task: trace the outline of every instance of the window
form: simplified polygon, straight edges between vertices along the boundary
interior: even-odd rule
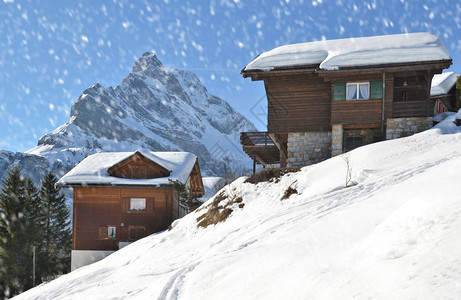
[[[334,82],[333,85],[332,95],[333,101],[353,100],[366,99],[374,100],[378,99],[382,99],[383,95],[383,80],[370,80],[372,81],[354,82],[347,83],[345,82]]]
[[[116,238],[116,227],[114,226],[102,226],[100,227],[99,228],[99,239],[105,239]]]
[[[145,211],[146,209],[146,198],[130,198],[130,210],[139,211]]]
[[[116,227],[112,226],[108,226],[108,237],[112,238],[116,238]]]
[[[369,99],[370,97],[370,83],[368,82],[362,82],[360,83],[347,83],[346,88],[346,100],[352,100]]]

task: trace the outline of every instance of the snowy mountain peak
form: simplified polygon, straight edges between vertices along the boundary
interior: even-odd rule
[[[145,52],[142,56],[142,57],[137,60],[136,61],[133,66],[132,73],[139,72],[149,69],[156,68],[165,68],[154,52]]]
[[[133,64],[133,72],[128,74],[117,87],[105,87],[97,83],[84,90],[72,107],[69,122],[40,138],[38,146],[26,152],[47,158],[54,169],[62,169],[58,172],[61,176],[88,155],[99,152],[146,150],[151,151],[184,151],[196,154],[199,158],[202,171],[205,175],[219,176],[230,167],[244,164],[248,166],[252,164],[240,148],[239,139],[240,131],[256,131],[255,126],[230,106],[226,101],[209,93],[194,73],[175,69],[167,70],[153,52],[147,52]]]
[[[83,91],[82,95],[95,95],[101,92],[104,88],[99,82],[91,86]]]

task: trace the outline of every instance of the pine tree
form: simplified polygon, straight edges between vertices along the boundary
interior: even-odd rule
[[[189,187],[184,183],[178,180],[173,180],[169,179],[169,182],[173,184],[173,190],[177,193],[179,197],[179,201],[183,206],[187,208],[188,211],[191,211],[195,209],[202,204],[201,203],[198,199],[197,201],[197,196],[193,195],[191,192]]]
[[[12,296],[32,287],[32,246],[36,244],[39,237],[37,234],[37,207],[38,203],[37,194],[37,190],[30,179],[22,177],[19,169],[16,167],[9,172],[7,179],[3,180],[3,185],[0,194],[0,297],[3,298]]]
[[[66,201],[65,197],[55,186],[57,179],[55,175],[50,172],[45,177],[42,182],[39,194],[41,213],[40,221],[41,227],[41,240],[39,252],[39,263],[40,275],[44,277],[70,272],[70,257],[72,237],[71,232],[69,218],[70,213],[66,206]]]

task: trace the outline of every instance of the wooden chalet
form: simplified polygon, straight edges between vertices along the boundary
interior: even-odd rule
[[[430,94],[431,100],[435,103],[434,108],[434,115],[446,112],[456,112],[456,83],[460,75],[454,72],[446,72],[446,73],[434,75],[432,82]]]
[[[426,129],[432,125],[432,117],[434,113],[434,102],[430,98],[431,81],[434,75],[440,73],[451,65],[451,59],[445,47],[438,37],[430,33],[405,34],[325,41],[297,44],[279,47],[258,56],[241,71],[243,77],[264,82],[268,103],[267,132],[241,132],[241,141],[244,151],[257,163],[265,165],[280,163],[281,166],[298,167],[321,161],[359,146],[385,139],[391,139],[409,135]]]
[[[187,185],[193,194],[199,197],[205,193],[197,157],[191,153],[181,152],[136,152],[99,153],[89,156],[58,181],[57,187],[73,187],[73,238],[71,262],[72,270],[101,259],[130,243],[153,233],[167,229],[173,221],[187,213],[178,200],[178,195],[173,189],[171,181],[178,180]]]

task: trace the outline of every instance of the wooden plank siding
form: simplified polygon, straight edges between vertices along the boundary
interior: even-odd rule
[[[393,112],[392,116],[395,118],[412,117],[425,117],[433,115],[433,106],[431,101],[412,101],[408,102],[393,102]]]
[[[197,160],[190,175],[190,190],[192,194],[200,197],[201,196],[205,194],[201,173],[199,165],[198,160]]]
[[[145,228],[145,236],[167,228],[175,218],[172,214],[173,210],[173,189],[143,188],[90,187],[74,187],[74,196],[73,235],[73,250],[118,250],[118,242],[130,241],[129,231],[131,227],[136,234],[141,233],[140,229]],[[146,211],[129,211],[129,204],[130,198],[146,198]],[[98,229],[105,226],[112,226],[116,227],[116,238],[100,238]]]
[[[264,79],[268,103],[268,132],[275,133],[301,132],[312,131],[331,131],[330,120],[331,103],[330,98],[330,84],[326,82],[313,72],[300,74],[279,76],[269,76]]]
[[[140,153],[136,152],[135,154],[131,156],[114,166],[108,169],[109,174],[115,177],[135,179],[158,178],[169,176],[170,172],[163,167],[145,157]]]
[[[394,74],[392,73],[385,73],[385,93],[384,114],[384,120],[388,120],[387,119],[392,117],[393,105],[394,81]]]
[[[332,104],[331,119],[332,124],[350,124],[377,123],[381,123],[382,115],[382,102],[381,98],[376,100],[357,100],[335,101],[334,100]]]
[[[419,71],[420,72],[396,73],[394,75],[394,94],[392,116],[393,118],[408,117],[426,117],[433,116],[433,104],[430,98],[431,81],[434,73],[423,72]]]
[[[296,70],[279,73],[264,72],[247,74],[254,80],[264,80],[268,104],[267,132],[276,134],[298,132],[307,132],[330,131],[332,124],[340,124],[359,129],[361,124],[375,128],[381,123],[385,131],[386,120],[390,118],[432,116],[433,107],[430,98],[430,85],[432,77],[435,73],[440,73],[442,69],[429,68],[423,65],[416,65],[411,67],[407,66],[377,69],[357,69],[334,71],[324,71],[316,69]],[[342,101],[333,101],[333,85],[337,82],[364,82],[381,81],[385,78],[384,103],[382,99]],[[408,101],[397,103],[397,98],[402,98],[402,90],[406,90],[410,93]],[[418,99],[424,99],[424,104]]]
[[[332,102],[331,113],[331,124],[341,124],[348,128],[351,124],[353,128],[367,128],[371,127],[375,128],[377,125],[382,123],[382,106],[383,108],[382,98],[370,100],[349,100],[335,101],[333,98],[333,86],[334,82],[370,82],[376,80],[382,81],[383,77],[383,73],[375,70],[373,71],[366,71],[334,73],[319,73],[325,81],[331,81],[331,98]],[[385,102],[384,109],[386,115],[390,115],[392,111],[393,79],[392,74],[386,73],[385,88]]]

